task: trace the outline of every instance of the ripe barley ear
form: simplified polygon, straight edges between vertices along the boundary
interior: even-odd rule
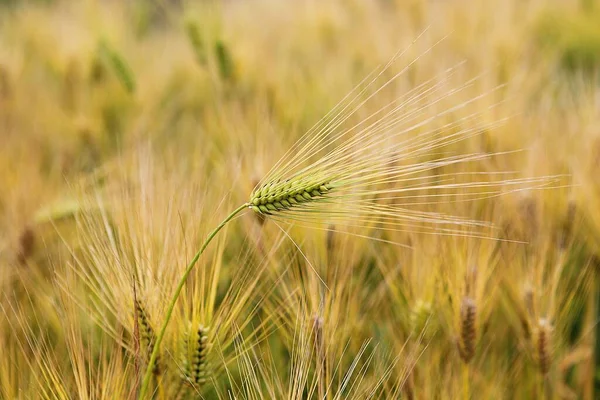
[[[470,369],[469,364],[475,354],[476,342],[476,325],[477,307],[474,299],[467,296],[463,296],[460,309],[460,334],[457,345],[460,357],[462,361],[463,391],[464,399],[470,399]]]
[[[467,365],[472,359],[475,353],[476,341],[476,321],[477,307],[475,302],[472,298],[465,296],[462,300],[460,311],[460,336],[458,346],[459,353],[462,360]]]
[[[552,362],[551,344],[552,334],[552,327],[549,321],[545,318],[541,318],[537,324],[535,332],[535,353],[540,374],[539,387],[539,398],[543,400],[546,398],[546,379],[550,370]]]
[[[538,321],[536,329],[535,342],[535,349],[538,366],[540,371],[543,376],[546,376],[549,372],[552,360],[551,348],[552,328],[548,320],[543,318]]]

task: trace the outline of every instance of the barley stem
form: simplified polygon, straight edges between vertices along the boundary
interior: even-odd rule
[[[463,388],[463,395],[465,400],[469,400],[470,398],[470,382],[469,365],[470,364],[462,362]]]
[[[166,331],[166,329],[171,317],[178,298],[185,284],[190,273],[198,260],[208,245],[220,230],[237,214],[249,206],[249,204],[245,203],[237,208],[220,223],[208,236],[197,253],[194,256],[188,265],[172,297],[166,313],[165,318],[155,342],[142,383],[139,395],[140,400],[144,399],[152,374],[152,367],[158,355],[159,348]]]

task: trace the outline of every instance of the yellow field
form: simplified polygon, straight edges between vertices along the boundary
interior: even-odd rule
[[[455,0],[237,0],[222,1],[119,0],[41,1],[0,0],[0,399],[369,399],[597,399],[600,392],[600,4],[592,0]],[[183,282],[184,271],[213,229],[239,206],[239,212],[216,234]],[[185,284],[170,314],[180,281]]]

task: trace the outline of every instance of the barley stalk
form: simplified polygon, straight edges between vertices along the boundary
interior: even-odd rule
[[[220,230],[232,219],[243,210],[247,208],[250,205],[246,203],[237,208],[222,221],[208,236],[198,251],[194,256],[186,268],[176,288],[168,306],[164,320],[158,335],[157,335],[150,358],[149,365],[144,375],[139,394],[139,399],[144,399],[149,385],[152,374],[152,370],[151,366],[157,359],[160,347],[175,306],[178,299],[190,273],[208,245]]]

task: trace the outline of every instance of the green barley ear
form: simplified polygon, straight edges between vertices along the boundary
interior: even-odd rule
[[[156,339],[155,332],[151,325],[146,311],[139,300],[135,300],[137,324],[138,324],[139,332],[140,348],[142,352],[142,355],[147,361],[154,346],[155,340]],[[153,366],[153,372],[155,376],[160,374],[160,368],[159,366],[160,362],[157,356]]]
[[[99,43],[99,54],[113,72],[116,77],[127,92],[133,94],[136,89],[136,84],[133,72],[123,56],[113,48],[108,45],[104,40]]]
[[[431,327],[431,320],[433,315],[431,303],[421,300],[417,300],[411,310],[409,319],[410,323],[411,334],[416,337],[420,337],[421,335],[426,338],[430,337],[433,332],[433,327]]]
[[[476,321],[477,307],[475,302],[471,297],[464,296],[462,299],[460,311],[460,335],[458,345],[459,354],[464,363],[467,364],[471,361],[475,353],[476,341]]]
[[[195,21],[190,20],[186,24],[185,29],[189,40],[195,55],[196,60],[200,66],[205,67],[207,64],[207,57],[204,42],[200,33],[200,29],[198,25]]]
[[[215,44],[214,50],[217,64],[221,78],[225,81],[233,81],[235,77],[234,74],[234,65],[232,57],[229,49],[227,45],[221,40],[217,40]]]
[[[210,346],[208,337],[209,329],[200,323],[195,331],[191,327],[185,332],[183,341],[184,347],[183,354],[184,358],[183,363],[183,378],[185,382],[199,388],[206,381],[207,369],[207,357]]]
[[[250,208],[257,213],[265,215],[275,215],[287,211],[292,211],[305,209],[307,205],[325,199],[334,188],[329,179],[324,179],[317,176],[312,176],[308,176],[288,179],[284,181],[275,180],[264,184],[258,188],[251,194],[250,201]]]

